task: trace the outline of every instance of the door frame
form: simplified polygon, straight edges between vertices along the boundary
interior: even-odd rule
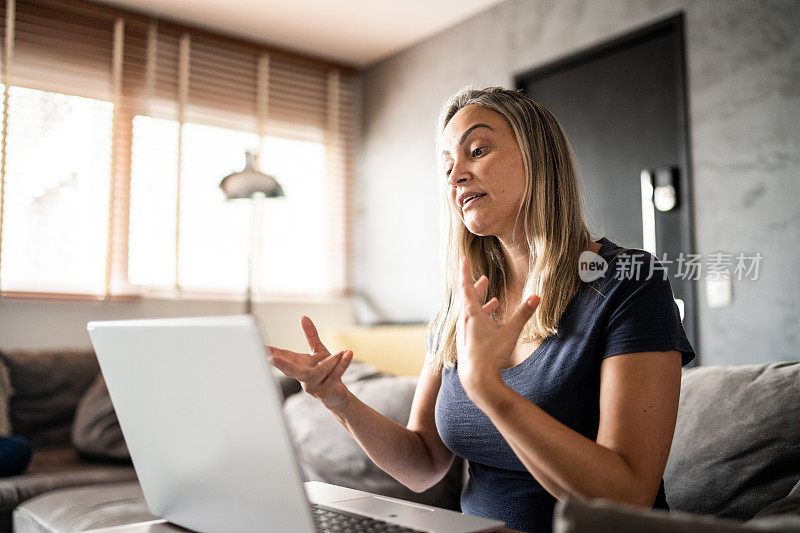
[[[516,89],[524,91],[527,86],[538,79],[571,68],[664,34],[672,35],[671,43],[678,59],[674,74],[676,84],[678,136],[678,159],[676,163],[685,179],[679,193],[682,205],[688,206],[679,213],[681,224],[687,229],[686,234],[680,236],[681,252],[693,254],[695,250],[695,242],[693,178],[691,164],[689,106],[686,79],[686,67],[684,15],[682,11],[665,18],[553,61],[514,76],[514,85]],[[690,324],[686,331],[697,354],[692,366],[698,365],[700,359],[699,349],[698,300],[699,292],[696,281],[686,284],[686,290],[691,296],[691,301],[686,303],[684,314],[692,319],[685,321]]]

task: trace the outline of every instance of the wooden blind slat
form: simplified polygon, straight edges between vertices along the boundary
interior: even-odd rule
[[[113,31],[112,20],[65,13],[53,7],[28,1],[18,1],[16,5],[15,51],[13,84],[46,90],[96,98],[111,99],[111,68]]]

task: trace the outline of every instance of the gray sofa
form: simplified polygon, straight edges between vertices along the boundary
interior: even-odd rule
[[[628,508],[600,500],[586,501],[571,499],[558,503],[553,530],[560,531],[800,531],[800,488],[795,489],[795,497],[788,496],[800,479],[800,362],[730,367],[702,367],[685,371],[675,438],[664,478],[671,514]],[[150,519],[137,483],[112,477],[134,475],[129,466],[88,464],[73,456],[75,469],[51,483],[53,490],[12,490],[39,474],[29,472],[22,476],[0,480],[0,498],[4,509],[16,508],[13,516],[14,532],[80,531]],[[312,398],[298,391],[296,382],[286,382],[284,408],[297,444],[306,477],[445,507],[457,508],[459,492],[463,482],[463,467],[456,463],[441,484],[422,494],[410,492],[375,467],[332,417]],[[402,424],[406,422],[415,383],[414,378],[387,376],[366,365],[355,365],[344,375],[347,383],[361,399]],[[102,468],[104,478],[83,479],[92,468]],[[755,516],[769,506],[780,511],[772,517]]]
[[[672,447],[664,477],[666,494],[671,513],[628,508],[600,500],[591,501],[569,500],[558,502],[554,518],[554,531],[561,533],[591,531],[596,533],[673,532],[707,533],[749,531],[800,532],[800,362],[780,362],[760,365],[701,367],[685,370],[683,374],[678,418]]]
[[[5,351],[0,354],[0,411],[4,416],[0,426],[11,426],[12,431],[29,439],[34,449],[31,463],[23,475],[0,478],[0,533],[12,531],[12,513],[19,504],[37,495],[61,488],[104,483],[135,482],[136,478],[133,468],[124,462],[98,462],[85,459],[71,443],[71,433],[75,410],[79,402],[100,371],[93,351],[49,351],[33,352],[21,351],[11,352]]]
[[[24,474],[0,479],[0,533],[12,531],[20,532],[81,531],[152,519],[145,505],[117,423],[93,352],[0,352],[0,375],[6,374],[11,383],[0,384],[0,393],[4,390],[13,431],[30,439],[34,447],[33,462]],[[292,431],[299,444],[305,479],[319,480],[437,506],[457,509],[463,475],[461,462],[455,463],[443,481],[421,494],[412,492],[375,467],[335,420],[312,398],[302,393],[298,382],[279,376]],[[368,365],[355,363],[343,378],[356,394],[392,419],[406,424],[416,378],[387,376]]]

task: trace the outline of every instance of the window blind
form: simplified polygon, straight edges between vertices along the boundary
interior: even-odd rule
[[[252,230],[257,244],[254,275],[257,294],[338,293],[347,290],[347,188],[353,146],[356,84],[353,71],[346,67],[79,0],[7,0],[0,5],[0,30],[3,39],[2,70],[9,100],[3,100],[3,141],[0,147],[0,287],[1,291],[74,292],[109,295],[156,289],[173,291],[238,292],[247,284],[244,275]],[[223,175],[243,169],[245,149],[257,154],[260,168],[275,175],[287,192],[286,199],[258,201],[252,225],[249,203],[225,202],[217,186]],[[317,255],[316,270],[307,268],[309,253]],[[75,264],[64,277],[64,264]],[[36,252],[36,261],[21,258]]]
[[[256,117],[257,108],[258,68],[259,53],[257,49],[237,46],[207,38],[192,36],[190,47],[188,94],[185,122],[210,125],[230,129],[255,133],[257,129]]]
[[[61,9],[49,2],[24,1],[16,0],[16,21],[14,33],[13,84],[39,90],[69,94],[110,101],[112,85],[111,70],[112,66],[113,20],[105,16],[88,13],[77,13]]]

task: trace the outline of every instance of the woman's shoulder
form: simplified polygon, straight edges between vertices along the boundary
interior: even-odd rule
[[[694,356],[694,351],[684,331],[679,309],[675,301],[666,269],[655,255],[647,251],[634,248],[625,248],[605,239],[599,254],[609,265],[602,279],[597,279],[597,298],[603,325],[606,345],[604,357],[622,353],[674,349],[682,352],[682,364],[687,364]]]
[[[656,258],[645,250],[623,247],[605,237],[593,240],[600,244],[600,248],[589,256],[581,255],[579,267],[581,283],[565,314],[564,320],[602,322],[604,316],[612,313],[630,295],[637,292],[637,288],[643,283],[651,283],[645,279],[651,271],[655,271]]]

